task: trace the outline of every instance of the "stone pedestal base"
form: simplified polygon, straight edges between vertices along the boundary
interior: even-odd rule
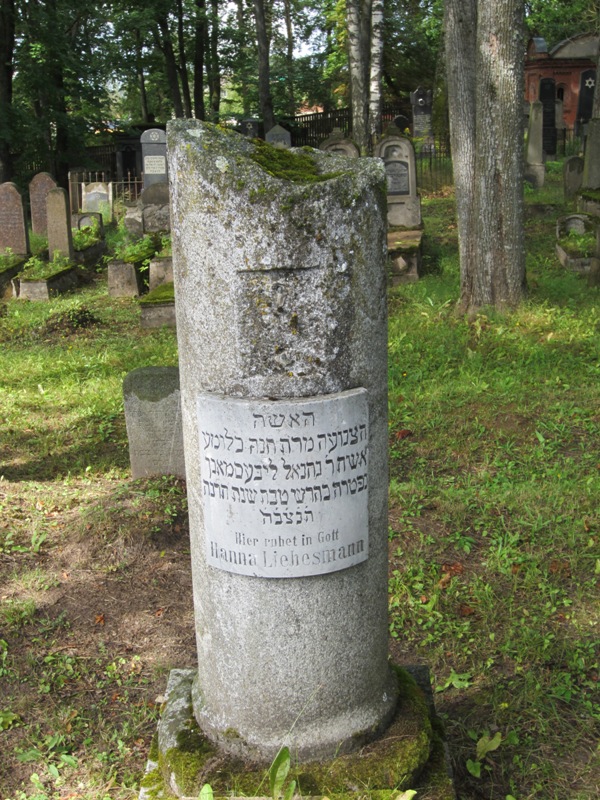
[[[115,297],[136,297],[140,295],[141,283],[138,271],[134,264],[121,261],[111,261],[108,266],[108,291],[110,296]]]
[[[48,301],[51,296],[73,289],[79,285],[79,279],[77,273],[77,269],[75,267],[66,269],[45,280],[20,280],[19,294],[18,295],[20,299]]]
[[[160,304],[145,304],[141,305],[141,327],[146,328],[158,328],[163,326],[172,327],[176,327],[175,302]]]
[[[545,166],[543,163],[539,164],[531,164],[527,163],[525,166],[524,179],[529,182],[534,189],[542,188],[545,180]]]
[[[390,267],[389,279],[392,287],[403,283],[419,281],[422,256],[422,231],[418,230],[389,231],[387,236]]]
[[[395,718],[382,736],[359,751],[324,762],[313,762],[292,766],[288,779],[297,781],[297,794],[305,798],[359,797],[358,787],[369,787],[368,795],[377,800],[392,800],[401,792],[412,788],[432,800],[453,800],[455,795],[441,726],[435,715],[427,668],[415,667],[414,676],[408,671],[397,669],[400,698]],[[195,676],[195,670],[172,670],[167,689],[167,697],[158,726],[158,731],[139,796],[140,800],[149,800],[153,797],[195,800],[204,784],[210,784],[216,797],[230,797],[234,794],[255,798],[264,785],[269,765],[248,764],[219,750],[199,729],[192,710],[192,688]]]

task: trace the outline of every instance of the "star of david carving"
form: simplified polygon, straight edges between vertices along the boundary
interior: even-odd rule
[[[590,77],[586,80],[586,84],[585,84],[588,89],[592,89],[595,85],[595,81],[594,78]]]

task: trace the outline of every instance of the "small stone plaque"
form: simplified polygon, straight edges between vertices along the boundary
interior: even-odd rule
[[[163,156],[152,155],[144,157],[144,172],[149,175],[165,175],[167,170],[166,163],[166,158]]]
[[[205,394],[198,396],[197,404],[207,561],[213,567],[235,573],[268,578],[289,578],[325,574],[349,567],[368,559],[368,407],[366,389],[357,389],[337,394],[302,399],[269,401],[256,398],[241,399]]]

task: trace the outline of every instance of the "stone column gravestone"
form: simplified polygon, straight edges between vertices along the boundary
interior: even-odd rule
[[[421,214],[420,199],[417,193],[415,159],[414,149],[410,140],[403,136],[394,128],[390,126],[383,139],[376,147],[375,155],[383,160],[385,167],[387,182],[388,222],[391,227],[418,228],[422,223]]]
[[[49,173],[42,172],[35,175],[29,184],[31,224],[33,233],[47,236],[47,221],[46,202],[48,192],[57,187],[57,183]]]
[[[140,138],[142,149],[143,173],[143,188],[145,189],[156,183],[163,183],[168,180],[167,175],[166,144],[166,136],[165,132],[159,129],[150,129],[143,132]]]
[[[323,151],[358,159],[360,155],[359,147],[350,139],[346,137],[340,128],[334,128],[329,137],[319,144],[319,149]]]
[[[280,125],[276,125],[267,132],[265,138],[268,143],[276,147],[285,148],[291,147],[291,133]]]
[[[525,172],[525,179],[529,181],[534,188],[540,188],[544,185],[545,175],[545,170],[543,148],[543,105],[539,100],[531,103],[529,116]]]
[[[11,182],[0,183],[0,253],[4,253],[9,248],[14,255],[27,255],[29,251],[28,229],[27,227],[22,197],[16,185]]]
[[[413,115],[413,135],[415,138],[428,139],[432,136],[431,124],[432,116],[432,94],[431,90],[426,90],[419,86],[415,91],[410,93],[410,97]]]
[[[55,188],[50,191],[47,196],[47,228],[49,257],[51,261],[56,255],[60,255],[72,262],[74,261],[74,251],[72,238],[71,221],[69,209],[69,198],[65,189]]]
[[[563,164],[563,180],[565,200],[569,200],[577,196],[582,187],[583,175],[584,161],[581,156],[576,155],[566,158]]]
[[[128,373],[123,382],[124,405],[132,475],[133,479],[154,475],[173,475],[185,478],[180,404],[179,371],[178,367],[143,367]]]
[[[226,751],[267,761],[286,743],[299,759],[325,758],[357,747],[383,730],[394,713],[398,688],[387,661],[387,515],[386,232],[383,164],[373,159],[350,159],[318,153],[289,154],[295,173],[306,171],[307,183],[268,175],[269,154],[247,139],[198,122],[177,120],[168,129],[173,248],[185,455],[187,474],[199,668],[194,691],[194,714],[203,732]]]

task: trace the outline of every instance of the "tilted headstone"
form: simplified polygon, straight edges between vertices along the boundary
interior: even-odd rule
[[[112,215],[112,183],[101,181],[84,184],[82,188],[82,211],[87,212],[97,212],[102,213],[103,210],[109,210]]]
[[[270,144],[276,147],[285,148],[291,148],[291,135],[288,130],[279,125],[276,125],[268,131],[264,139]]]
[[[154,475],[173,475],[185,478],[179,380],[179,369],[175,367],[143,367],[128,373],[123,382],[124,405],[132,475],[134,479]]]
[[[422,221],[421,214],[420,199],[417,193],[415,158],[414,149],[410,140],[402,136],[393,128],[389,128],[385,136],[375,149],[375,156],[384,160],[387,182],[388,224],[392,227],[418,228]]]
[[[143,185],[144,189],[156,183],[163,183],[168,180],[166,153],[166,133],[160,129],[150,129],[143,132],[140,139],[142,147],[143,175]]]
[[[582,186],[583,177],[584,161],[582,157],[575,155],[564,160],[563,167],[563,171],[564,193],[565,199],[572,199],[578,194]]]
[[[357,748],[383,730],[395,712],[397,685],[388,665],[387,628],[387,426],[386,233],[383,165],[375,159],[353,159],[309,151],[319,170],[338,176],[312,184],[273,177],[253,159],[265,147],[191,120],[175,120],[167,126],[173,224],[173,249],[185,456],[188,488],[199,671],[193,695],[193,712],[202,731],[226,751],[270,761],[284,743],[301,760],[328,757]]]
[[[524,174],[526,180],[530,182],[534,188],[540,188],[544,185],[545,175],[545,170],[543,148],[543,104],[539,101],[534,101],[530,106],[527,141],[526,162]]]
[[[355,158],[360,157],[360,151],[356,144],[350,139],[346,137],[340,129],[335,128],[328,138],[319,144],[319,149],[324,151]]]
[[[47,229],[49,257],[52,261],[57,253],[71,261],[74,261],[74,251],[72,237],[71,222],[69,210],[69,198],[67,192],[61,188],[57,188],[50,191],[47,196]]]
[[[170,214],[169,185],[165,182],[158,182],[144,189],[141,194],[139,202],[142,210],[142,224],[144,233],[158,232],[169,232],[171,229]]]
[[[0,255],[9,249],[16,255],[25,255],[29,253],[29,246],[28,233],[22,196],[16,185],[11,182],[0,183]]]
[[[57,184],[53,177],[47,172],[42,172],[35,175],[29,184],[31,224],[33,233],[47,236],[47,222],[46,203],[48,191],[57,188]]]
[[[419,86],[414,92],[410,93],[410,97],[413,114],[413,136],[416,138],[422,138],[426,139],[430,137],[432,133],[431,123],[432,119],[432,94],[431,90],[426,90]]]
[[[104,232],[103,215],[99,212],[81,212],[71,216],[72,227],[79,229],[87,227],[96,227],[102,236]]]

